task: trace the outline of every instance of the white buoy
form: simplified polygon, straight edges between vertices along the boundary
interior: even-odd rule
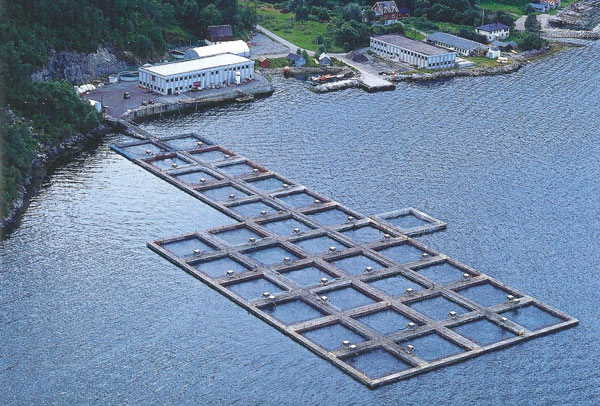
[[[144,152],[148,155],[152,155],[152,151],[151,150],[147,150]]]
[[[463,273],[463,279],[469,279],[470,275],[471,274],[466,273]]]
[[[229,196],[228,196],[230,200],[236,199],[235,198],[235,194],[231,193],[233,194],[229,194]]]
[[[263,210],[259,212],[261,213],[260,214],[263,216],[265,216],[267,213],[267,211]]]
[[[505,317],[502,317],[501,320],[502,322],[506,322],[509,320]]]
[[[294,228],[293,231],[295,233],[299,233],[300,231],[300,229],[298,228]]]
[[[177,168],[177,163],[172,163],[171,167],[172,165],[172,168]]]
[[[365,269],[366,272],[372,272],[373,270],[374,269],[370,266],[367,266]]]
[[[250,237],[248,241],[251,243],[255,243],[256,242],[256,238],[252,237]]]
[[[411,295],[414,293],[413,289],[412,288],[408,288],[405,290],[406,294]]]
[[[409,344],[406,347],[407,352],[409,353],[413,353],[415,351],[415,347],[413,345]]]
[[[283,261],[287,263],[291,261],[291,258],[289,257],[284,257]]]
[[[322,302],[327,302],[328,298],[327,296],[321,296],[320,299]]]
[[[199,141],[196,143],[198,147],[202,147],[203,143],[202,141]]]
[[[270,293],[268,292],[264,292],[263,295],[264,298],[268,298],[270,295]]]
[[[509,294],[506,298],[509,303],[512,303],[514,299],[514,296]]]
[[[290,186],[286,183],[283,183],[282,186],[285,190],[286,189]]]
[[[227,270],[226,273],[226,275],[230,277],[234,275],[234,271],[232,270]]]
[[[348,216],[347,218],[347,222],[352,222],[354,221],[354,217],[352,216]]]
[[[259,172],[259,169],[255,168],[252,170],[252,172],[257,173]]]
[[[351,344],[348,348],[352,350],[356,349],[358,347],[354,344]]]
[[[223,155],[224,159],[229,159],[230,157],[230,155],[226,154]]]
[[[205,183],[206,182],[206,178],[200,178],[200,183]]]
[[[274,300],[275,298],[275,296],[271,294],[269,297],[270,300]]]
[[[330,252],[332,253],[336,251],[336,247],[334,246],[330,246],[329,249]]]
[[[328,279],[324,277],[320,279],[320,283],[323,284],[327,283],[328,281]]]
[[[407,323],[407,327],[411,329],[416,327],[416,323],[412,322],[408,322],[410,323]]]
[[[350,345],[350,341],[346,340],[342,341],[342,346],[344,347],[348,347]]]
[[[455,311],[450,311],[448,315],[452,318],[455,318],[457,316],[457,312]]]
[[[199,250],[201,249],[194,249],[193,251],[194,255],[199,255],[201,251]]]
[[[423,252],[421,255],[422,259],[425,259],[429,257],[429,254],[427,252]]]
[[[516,304],[520,303],[520,298],[515,298],[513,301],[514,304]]]
[[[391,237],[391,235],[389,234],[384,234],[384,239],[390,239]]]
[[[319,204],[322,202],[318,199],[315,199],[314,202],[315,205]]]

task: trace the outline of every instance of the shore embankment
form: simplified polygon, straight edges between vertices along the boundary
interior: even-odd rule
[[[12,231],[19,223],[22,214],[28,206],[33,196],[37,194],[41,187],[43,182],[51,171],[62,162],[75,156],[89,147],[106,135],[118,129],[109,122],[105,122],[100,124],[97,128],[87,133],[76,133],[57,144],[44,145],[40,147],[35,158],[31,162],[31,168],[18,192],[17,196],[13,202],[10,213],[0,223],[0,239],[4,239],[6,235]]]

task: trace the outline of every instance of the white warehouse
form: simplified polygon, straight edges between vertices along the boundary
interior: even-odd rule
[[[200,47],[190,48],[185,52],[184,57],[186,60],[199,58],[226,53],[234,54],[239,56],[246,57],[250,57],[250,51],[248,45],[243,40],[236,40],[234,41],[228,41],[206,46]]]
[[[432,69],[439,69],[453,67],[455,64],[456,53],[445,49],[399,35],[388,34],[370,38],[370,47],[373,52],[385,58],[396,61],[403,62],[423,68]]]
[[[223,54],[214,56],[151,66],[146,66],[139,68],[139,84],[155,92],[165,95],[187,92],[194,88],[201,89],[244,81],[253,78],[254,68],[254,61],[237,55],[229,54]]]

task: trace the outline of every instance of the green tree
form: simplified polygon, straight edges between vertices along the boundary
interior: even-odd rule
[[[541,30],[541,24],[538,22],[536,14],[529,14],[526,19],[524,24],[527,31],[532,32],[539,33]]]
[[[336,38],[337,42],[345,45],[345,50],[349,51],[355,48],[359,44],[360,38],[360,32],[356,29],[348,22],[344,22],[338,30]]]
[[[496,21],[502,24],[506,25],[512,29],[513,27],[514,29],[514,19],[511,14],[501,10],[500,10],[496,12]]]
[[[546,41],[542,38],[536,33],[530,32],[526,32],[521,34],[517,41],[520,50],[525,51],[527,50],[538,49],[545,45]]]
[[[205,28],[212,25],[220,25],[223,20],[221,12],[213,3],[209,4],[201,10],[199,18],[199,23],[200,21]]]
[[[359,5],[355,3],[349,3],[343,7],[342,16],[345,21],[362,21],[361,17],[362,13],[361,9]]]

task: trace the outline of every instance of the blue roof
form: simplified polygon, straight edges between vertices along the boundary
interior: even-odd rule
[[[440,32],[435,32],[426,36],[427,41],[437,41],[443,44],[456,48],[464,49],[469,51],[474,50],[485,47],[486,46],[477,42],[460,37],[451,34]]]
[[[490,23],[492,24],[488,24],[477,27],[476,28],[483,31],[490,32],[500,30],[504,30],[509,29],[509,27],[503,24],[499,23]]]

